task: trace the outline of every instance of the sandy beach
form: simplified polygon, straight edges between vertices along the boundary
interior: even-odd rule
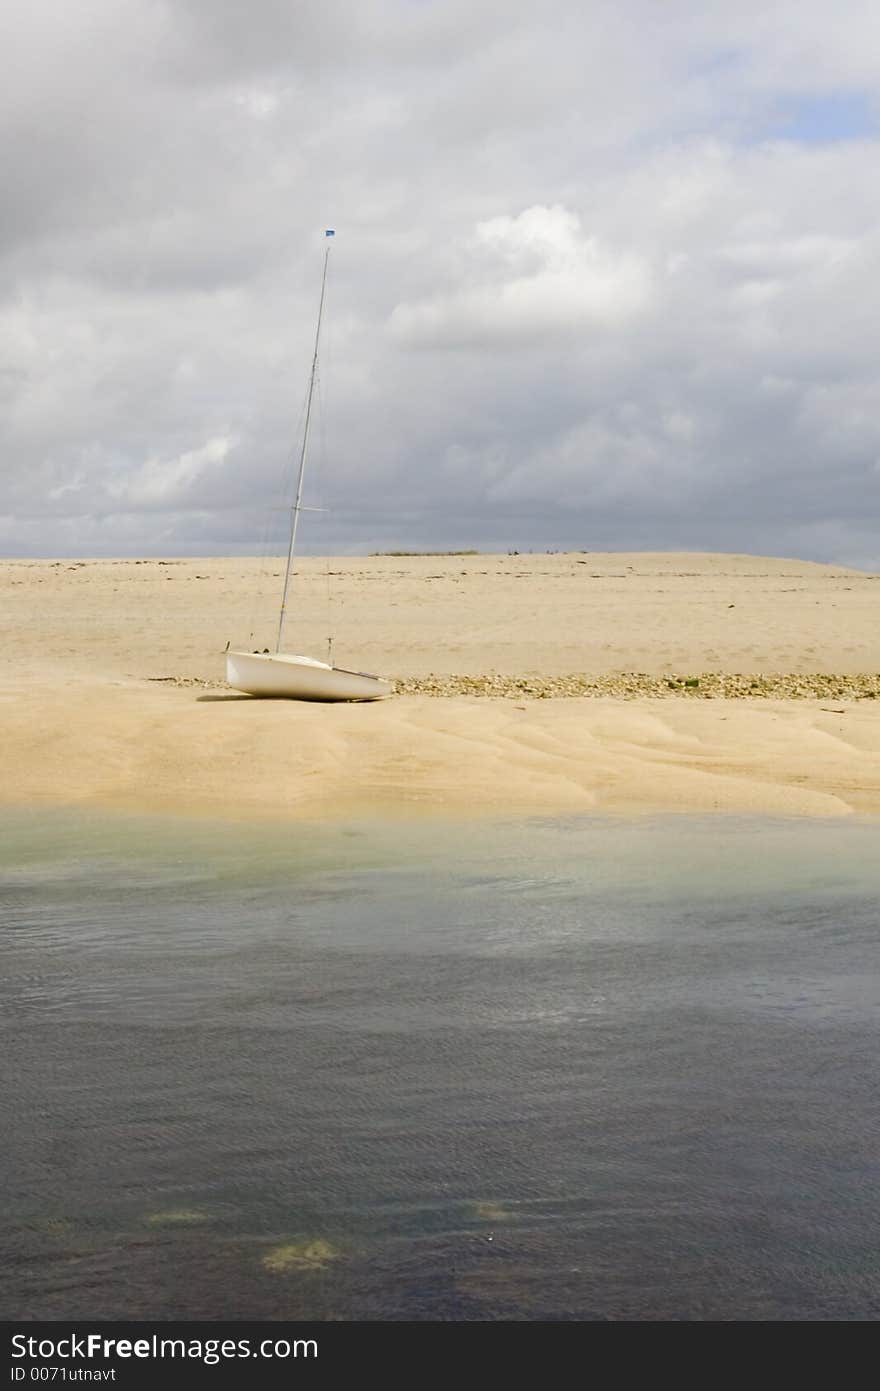
[[[223,685],[224,646],[272,647],[282,562],[246,559],[8,561],[0,563],[4,801],[237,817],[536,813],[753,812],[826,816],[880,812],[880,577],[839,567],[742,555],[578,553],[562,555],[380,556],[298,560],[287,647],[324,658],[332,634],[334,661],[396,678],[400,694],[378,704],[325,706],[240,698]]]

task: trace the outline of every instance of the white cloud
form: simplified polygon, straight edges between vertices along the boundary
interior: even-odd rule
[[[278,93],[267,89],[259,88],[245,88],[234,93],[234,102],[256,120],[266,120],[275,114],[279,107],[281,99]]]
[[[193,486],[210,474],[212,469],[225,460],[236,441],[229,437],[217,437],[207,441],[199,448],[185,452],[172,459],[150,458],[120,479],[109,482],[107,490],[121,511],[136,509],[140,506],[162,506],[171,511],[177,510],[192,492]]]
[[[533,206],[514,216],[504,216],[478,223],[471,242],[464,250],[458,270],[459,287],[444,296],[394,307],[390,320],[391,335],[404,345],[456,347],[489,344],[502,347],[528,345],[593,325],[610,326],[629,318],[648,305],[651,292],[651,275],[644,259],[628,253],[616,253],[583,233],[579,215],[561,206]]]

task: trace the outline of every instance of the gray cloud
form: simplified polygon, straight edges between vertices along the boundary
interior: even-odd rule
[[[875,12],[862,4],[778,3],[545,4],[412,0],[251,0],[38,0],[1,21],[0,146],[5,169],[0,245],[0,547],[8,554],[249,551],[258,548],[290,481],[313,329],[325,225],[336,229],[310,501],[331,508],[303,528],[312,551],[426,546],[715,548],[790,553],[879,567],[880,383],[876,349],[880,209],[874,116],[880,53]],[[861,112],[848,130],[822,113]],[[809,139],[790,113],[810,111]]]

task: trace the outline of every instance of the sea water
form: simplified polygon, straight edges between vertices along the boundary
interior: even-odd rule
[[[879,828],[873,823],[699,819],[244,826],[21,812],[2,820],[0,1050],[3,1084],[1,1315],[18,1318],[523,1319],[873,1318],[879,1314],[880,1118],[877,1113]]]

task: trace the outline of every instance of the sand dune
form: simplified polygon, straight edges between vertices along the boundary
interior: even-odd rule
[[[270,646],[279,562],[226,560],[16,562],[0,564],[5,659],[0,694],[4,735],[3,799],[248,817],[448,812],[458,814],[728,810],[827,816],[880,810],[880,700],[853,699],[842,682],[817,699],[706,699],[694,689],[657,696],[570,698],[402,695],[378,705],[329,707],[236,698],[221,687],[225,642]],[[336,659],[395,677],[466,675],[611,677],[629,671],[654,679],[705,673],[880,675],[880,577],[834,567],[742,556],[619,555],[379,557],[300,562],[290,646],[323,657],[331,630]]]

